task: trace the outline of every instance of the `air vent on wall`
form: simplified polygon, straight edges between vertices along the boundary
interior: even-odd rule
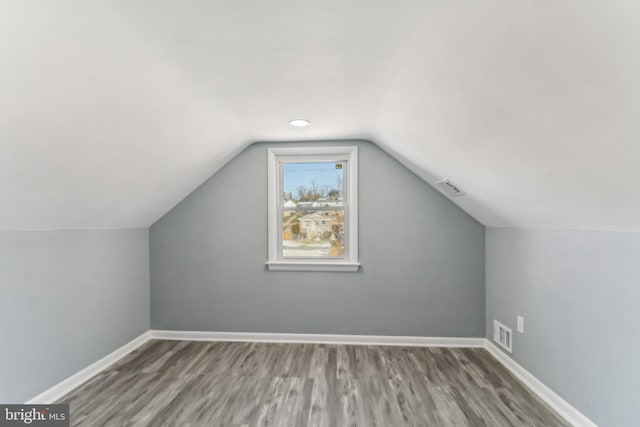
[[[436,183],[437,186],[446,193],[451,196],[454,197],[464,196],[466,194],[448,179],[444,179]]]
[[[496,320],[494,320],[494,341],[504,348],[506,350],[511,353],[512,351],[512,330]]]

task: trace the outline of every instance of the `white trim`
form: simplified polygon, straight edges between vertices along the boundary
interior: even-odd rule
[[[267,150],[268,162],[267,184],[268,182],[267,194],[268,210],[267,214],[268,218],[268,255],[269,261],[275,261],[277,257],[279,242],[277,238],[274,238],[279,232],[277,224],[279,223],[279,218],[276,194],[278,193],[279,183],[278,177],[279,175],[278,163],[276,158],[277,152],[274,148],[270,148]]]
[[[358,263],[343,263],[345,262],[334,263],[322,262],[306,263],[282,261],[270,261],[266,263],[269,269],[273,271],[323,271],[346,272],[354,272],[358,271],[360,264]]]
[[[490,341],[486,340],[485,349],[500,362],[534,393],[545,402],[567,421],[576,427],[599,427],[578,410],[548,387],[510,357],[502,351]]]
[[[184,331],[152,330],[150,336],[154,339],[200,341],[247,342],[294,343],[366,345],[433,347],[475,347],[480,348],[484,347],[486,339],[482,338],[432,337],[402,336],[349,335],[311,334],[279,333],[216,332],[204,331]]]
[[[57,384],[26,402],[26,404],[50,404],[56,401],[91,378],[116,362],[151,339],[151,332],[147,331],[131,341],[99,360]]]
[[[358,146],[325,146],[323,147],[273,147],[267,149],[268,167],[267,187],[268,193],[268,259],[266,263],[268,270],[313,271],[357,271],[359,267],[358,260]],[[346,169],[344,178],[345,194],[344,202],[345,218],[345,256],[333,261],[329,258],[315,259],[283,259],[280,249],[281,243],[281,219],[279,203],[281,197],[280,166],[280,161],[289,162],[339,161],[346,161]]]

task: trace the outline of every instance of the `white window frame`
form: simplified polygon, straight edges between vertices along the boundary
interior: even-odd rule
[[[280,147],[268,148],[268,260],[266,264],[269,270],[302,271],[330,271],[353,272],[358,271],[359,266],[358,257],[358,180],[357,146],[334,146],[332,147]],[[345,216],[345,245],[344,256],[339,258],[282,258],[282,217],[280,210],[283,194],[282,163],[295,162],[299,163],[318,162],[342,162],[346,162],[346,169],[344,175],[344,190],[343,201]]]

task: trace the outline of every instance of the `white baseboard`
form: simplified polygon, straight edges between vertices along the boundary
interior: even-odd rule
[[[597,427],[597,425],[534,376],[502,351],[490,341],[486,339],[486,344],[485,348],[500,362],[534,393],[544,401],[569,423],[576,427]]]
[[[441,347],[484,347],[486,339],[482,338],[430,337],[402,336],[345,335],[313,334],[275,333],[254,333],[187,331],[150,330],[152,339],[200,341],[254,342],[287,343],[339,344],[352,345],[375,345],[398,346]]]
[[[149,340],[151,335],[149,330],[131,341],[94,363],[69,377],[28,401],[26,404],[50,404],[56,401],[72,390],[99,373],[131,352],[141,346]]]

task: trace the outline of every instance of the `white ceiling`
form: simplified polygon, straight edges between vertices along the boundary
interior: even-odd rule
[[[108,228],[150,225],[247,145],[255,141],[369,138],[393,154],[430,183],[448,177],[468,194],[452,200],[487,226],[602,229],[640,231],[640,50],[640,1],[487,0],[483,1],[314,0],[116,1],[111,2],[4,0],[0,4],[0,229]],[[289,118],[310,118],[312,125],[301,130],[287,126]]]

